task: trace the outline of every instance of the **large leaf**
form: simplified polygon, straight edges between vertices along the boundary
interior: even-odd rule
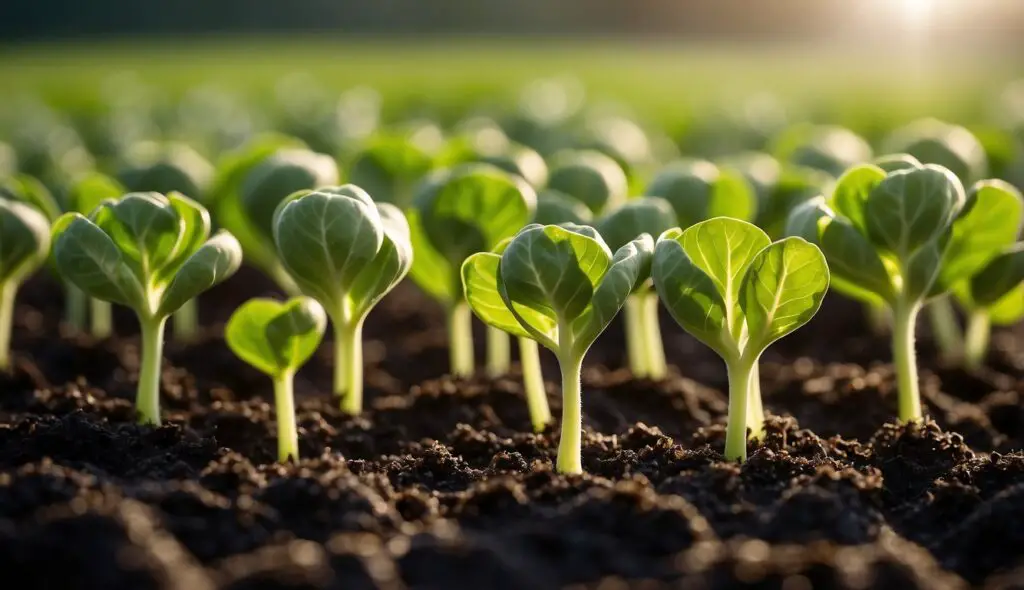
[[[240,189],[240,203],[248,221],[255,233],[268,242],[273,240],[274,216],[278,208],[288,197],[301,190],[306,190],[336,185],[340,179],[336,163],[328,156],[305,150],[282,150],[265,159],[252,169],[246,177]]]
[[[845,219],[833,218],[822,226],[819,245],[829,264],[833,284],[840,290],[848,295],[874,304],[879,300],[892,301],[895,295],[892,278],[874,246]]]
[[[49,251],[50,243],[50,225],[44,214],[31,206],[15,201],[0,198],[0,284],[12,280],[20,280],[24,275],[38,267],[45,259]]]
[[[148,303],[143,287],[132,270],[125,262],[120,249],[106,233],[91,221],[78,213],[68,213],[58,219],[53,228],[53,256],[58,271],[65,279],[92,297],[128,306],[137,309],[147,309]]]
[[[667,230],[677,226],[675,212],[670,203],[664,199],[657,197],[634,198],[597,221],[596,228],[611,250],[616,251],[643,234],[647,234],[653,238],[659,236]]]
[[[297,297],[284,302],[260,298],[247,301],[233,313],[225,328],[225,339],[229,348],[243,360],[262,372],[275,377],[287,372],[294,372],[308,360],[320,344],[326,325],[326,316],[321,305],[309,297]]]
[[[412,263],[409,274],[417,285],[433,298],[447,305],[456,301],[461,295],[458,283],[459,278],[450,262],[437,251],[428,240],[419,213],[416,209],[409,209],[406,214],[409,226],[412,249],[415,254]]]
[[[242,250],[236,239],[228,232],[221,230],[211,238],[184,262],[164,293],[157,312],[156,316],[168,316],[176,311],[189,300],[225,280],[237,271],[242,261]]]
[[[354,156],[349,167],[347,181],[361,187],[368,192],[375,201],[391,203],[404,207],[410,205],[412,188],[415,182],[425,175],[433,165],[433,157],[410,138],[401,134],[376,136]]]
[[[672,316],[685,330],[723,356],[728,354],[730,344],[726,322],[726,310],[722,295],[712,279],[692,260],[679,241],[681,232],[668,232],[659,239],[654,251],[651,275],[659,297]]]
[[[594,214],[599,215],[624,203],[628,192],[628,179],[621,166],[612,158],[597,151],[584,150],[580,151],[559,153],[552,158],[547,187],[564,193],[584,203]]]
[[[866,231],[864,209],[867,201],[872,192],[886,177],[886,173],[883,169],[871,164],[862,164],[849,169],[838,179],[834,188],[830,204],[836,213],[846,218],[857,229],[862,232]]]
[[[658,173],[649,184],[645,192],[649,195],[663,198],[669,202],[675,211],[679,226],[684,228],[717,216],[724,216],[747,220],[753,219],[757,209],[757,196],[753,188],[743,176],[734,172],[721,170],[710,162],[702,160],[688,160],[671,164]]]
[[[894,254],[897,258],[906,259],[925,243],[943,233],[964,205],[965,197],[963,186],[953,173],[944,168],[930,165],[924,167],[896,171],[890,174],[873,189],[864,207],[864,220],[868,235],[874,244]]]
[[[555,321],[524,306],[518,306],[516,314],[511,311],[502,297],[498,285],[498,272],[501,258],[499,254],[489,252],[475,254],[466,260],[462,268],[462,274],[466,300],[475,314],[487,324],[516,336],[536,339],[550,349],[556,349],[558,335]],[[519,317],[524,319],[524,323],[520,323]],[[524,325],[531,326],[528,330]]]
[[[362,317],[402,280],[408,273],[414,261],[414,253],[410,238],[410,229],[405,217],[397,207],[387,203],[376,203],[384,234],[382,244],[372,262],[365,267],[357,277],[351,288],[349,296],[353,304],[354,312],[357,317]]]
[[[158,193],[129,193],[119,200],[106,202],[92,212],[90,217],[96,225],[111,238],[121,253],[126,264],[130,266],[141,282],[147,282],[158,274],[159,270],[173,258],[180,237],[185,230],[185,222],[165,196]]]
[[[756,255],[744,276],[741,288],[739,302],[746,319],[749,351],[757,355],[774,341],[790,333],[808,322],[818,310],[829,285],[829,270],[824,256],[816,246],[798,237],[790,237],[771,244]]]

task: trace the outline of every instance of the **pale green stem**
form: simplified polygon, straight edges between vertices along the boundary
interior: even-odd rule
[[[892,338],[893,360],[897,378],[898,396],[898,414],[901,421],[907,422],[920,420],[922,416],[915,345],[915,330],[917,316],[920,310],[920,303],[898,301],[893,308],[893,331]]]
[[[649,374],[644,331],[643,302],[640,295],[635,294],[629,296],[624,307],[625,338],[626,342],[628,364],[635,378],[646,378]]]
[[[13,315],[16,295],[19,285],[16,280],[9,280],[0,285],[0,370],[7,371],[10,367],[11,355],[10,348],[13,326]]]
[[[65,318],[67,323],[77,332],[84,332],[87,327],[88,303],[88,298],[85,293],[70,283],[65,283]]]
[[[963,340],[964,336],[960,328],[953,305],[949,297],[942,297],[933,301],[927,306],[934,339],[939,350],[942,359],[947,362],[956,362],[963,358]]]
[[[966,337],[964,362],[967,369],[973,371],[981,368],[987,356],[991,329],[990,317],[986,311],[975,311],[970,315]]]
[[[298,460],[299,456],[298,438],[293,389],[293,372],[285,371],[280,375],[273,378],[278,438],[278,455],[279,461]]]
[[[652,380],[663,380],[667,375],[667,367],[663,343],[660,330],[659,311],[659,299],[656,293],[651,292],[641,295],[643,307],[643,325],[648,374]]]
[[[538,343],[528,338],[520,337],[518,340],[525,393],[532,426],[536,432],[542,431],[547,424],[551,422],[551,414],[547,397],[540,362]]]
[[[750,383],[748,396],[747,415],[747,427],[750,431],[749,438],[752,440],[759,440],[763,439],[765,432],[764,426],[765,420],[761,391],[759,369],[759,362],[755,362],[752,366],[750,372]]]
[[[730,460],[746,461],[748,410],[752,372],[752,362],[741,358],[727,364],[729,387],[729,402],[725,448],[725,459]]]
[[[865,304],[865,312],[870,328],[874,334],[880,336],[890,333],[892,321],[891,312],[887,306],[883,304],[870,304]]]
[[[89,302],[90,306],[90,331],[93,337],[98,338],[108,338],[113,332],[113,318],[112,303],[95,298],[91,298]]]
[[[472,327],[472,314],[467,302],[459,301],[448,308],[447,329],[449,339],[450,369],[451,375],[457,377],[466,377],[471,376],[474,370],[474,357]]]
[[[510,338],[508,334],[502,330],[488,326],[487,331],[487,362],[486,369],[489,377],[496,378],[508,374],[510,367],[510,357],[511,351]]]
[[[172,315],[172,337],[176,342],[187,343],[196,341],[199,330],[198,307],[197,300],[194,298],[185,302],[183,306]]]
[[[362,343],[362,319],[354,322],[332,321],[334,328],[335,362],[334,385],[335,393],[340,397],[340,409],[344,412],[351,415],[357,415],[361,413],[363,408],[363,366]]]
[[[561,430],[556,466],[558,473],[575,474],[583,473],[581,456],[582,438],[581,360],[573,358],[573,354],[563,352],[559,356],[562,384],[562,407]]]
[[[161,424],[160,413],[160,392],[162,353],[164,341],[164,333],[166,318],[153,319],[149,318],[145,319],[140,318],[140,365],[136,404],[140,417],[140,422],[157,425]]]

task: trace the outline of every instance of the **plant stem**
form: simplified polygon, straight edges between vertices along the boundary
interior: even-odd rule
[[[898,416],[902,422],[919,421],[922,417],[915,346],[915,337],[916,319],[921,307],[919,302],[898,301],[895,305],[893,311],[894,318],[892,339],[893,361],[897,377],[898,397]]]
[[[176,342],[187,343],[195,341],[199,331],[198,310],[197,302],[194,298],[189,300],[178,310],[172,316],[173,327],[172,336]]]
[[[474,357],[472,327],[472,313],[466,301],[459,301],[448,308],[447,327],[449,342],[450,364],[450,374],[455,377],[466,377],[471,376],[474,370]]]
[[[340,409],[351,415],[357,415],[361,413],[363,408],[363,367],[362,344],[362,319],[352,322],[332,320],[334,331],[335,363],[334,386],[335,393],[340,397]]]
[[[991,328],[990,317],[986,311],[976,311],[971,314],[969,318],[965,344],[964,364],[967,369],[973,371],[980,369],[984,363],[988,351]]]
[[[487,364],[486,368],[488,376],[494,378],[508,374],[511,362],[510,357],[511,353],[510,338],[507,333],[499,329],[488,326],[487,331]]]
[[[85,293],[70,283],[64,283],[65,291],[65,318],[68,324],[77,332],[84,332],[87,326],[88,298]]]
[[[942,359],[947,362],[956,362],[963,358],[964,353],[962,344],[964,336],[961,330],[951,300],[945,296],[932,301],[927,307],[934,339],[939,350]]]
[[[571,352],[563,353],[559,355],[562,383],[562,407],[561,430],[556,466],[558,473],[579,474],[583,472],[581,455],[582,439],[581,373],[582,365],[580,359],[574,359]]]
[[[542,431],[547,424],[551,422],[551,415],[541,369],[538,343],[531,339],[521,337],[518,339],[525,394],[532,425],[535,431]]]
[[[640,295],[634,294],[628,297],[624,307],[625,337],[626,341],[628,365],[635,379],[649,376],[644,329],[643,302]]]
[[[280,375],[273,378],[276,416],[278,437],[278,453],[279,461],[285,462],[291,459],[298,460],[299,456],[298,440],[293,389],[293,372],[285,371]]]
[[[13,328],[13,316],[16,293],[19,286],[16,280],[9,280],[0,285],[0,370],[5,371],[9,369],[11,357],[10,346]]]
[[[764,426],[765,418],[760,384],[759,363],[755,361],[750,370],[750,383],[748,392],[747,413],[747,427],[750,431],[749,438],[752,440],[760,440],[764,437],[765,431]]]
[[[659,311],[659,299],[656,293],[652,292],[641,295],[641,299],[643,307],[643,326],[648,375],[652,380],[663,380],[667,375],[667,368],[660,328]]]
[[[729,402],[725,448],[725,459],[730,460],[746,461],[746,456],[748,409],[752,372],[752,363],[743,359],[739,359],[727,364],[729,387]]]
[[[108,338],[113,332],[112,304],[107,301],[91,298],[89,302],[90,306],[90,332],[94,338]]]
[[[136,404],[140,417],[140,422],[146,424],[160,425],[160,392],[162,353],[164,341],[164,331],[166,323],[166,318],[140,318],[140,360],[139,379]]]

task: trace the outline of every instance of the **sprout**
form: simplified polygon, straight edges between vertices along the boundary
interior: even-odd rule
[[[159,401],[160,371],[164,328],[168,317],[188,301],[232,275],[241,264],[242,252],[237,240],[229,233],[222,231],[210,238],[210,215],[201,205],[179,194],[131,193],[118,200],[106,200],[86,217],[78,213],[66,213],[53,226],[53,254],[57,269],[64,278],[92,297],[131,307],[137,313],[141,330],[141,355],[137,405],[143,423],[160,424]]]
[[[564,193],[582,202],[596,215],[609,211],[624,203],[628,192],[628,181],[625,173],[615,160],[597,151],[584,150],[562,152],[552,156],[547,187]]]
[[[987,356],[991,325],[1012,325],[1024,317],[1024,250],[1024,243],[1018,242],[1004,249],[968,281],[957,290],[958,299],[968,311],[969,317],[966,336],[964,362],[967,369],[974,370],[980,368]]]
[[[215,171],[209,162],[189,146],[179,143],[160,144],[153,142],[144,142],[133,147],[126,158],[126,164],[117,175],[127,192],[154,192],[165,194],[175,192],[201,202],[205,201]],[[198,307],[195,300],[189,300],[172,317],[172,337],[178,342],[190,342],[196,339],[199,329]],[[109,315],[109,312],[100,311],[100,316]],[[92,209],[78,210],[84,214]]]
[[[341,410],[353,415],[361,413],[363,405],[362,326],[368,313],[408,273],[413,257],[408,225],[401,211],[391,204],[375,204],[367,193],[353,184],[298,192],[280,207],[274,221],[274,235],[278,256],[303,293],[315,299],[323,306],[333,325],[335,338],[335,368],[334,391],[340,397]]]
[[[885,142],[886,151],[890,153],[906,153],[923,163],[940,165],[950,170],[966,185],[980,180],[987,175],[988,165],[984,148],[975,136],[966,128],[929,118],[915,121],[893,132]]]
[[[543,225],[557,225],[563,223],[587,224],[592,220],[593,215],[589,208],[579,200],[554,189],[542,189],[537,194],[537,203],[532,222]]]
[[[375,195],[377,201],[391,203],[404,208],[409,205],[417,182],[430,171],[434,164],[433,156],[409,137],[401,134],[383,134],[372,137],[366,145],[354,155],[349,166],[348,181],[355,185],[362,187],[371,195]]]
[[[247,301],[233,313],[225,328],[225,337],[228,347],[241,359],[272,378],[273,383],[278,432],[278,455],[281,462],[299,459],[298,436],[295,415],[293,384],[294,375],[301,366],[305,364],[320,344],[326,327],[326,316],[322,307],[314,300],[307,297],[299,296],[282,303],[271,299],[259,298]]]
[[[534,187],[544,186],[548,179],[548,171],[547,164],[539,153],[529,147],[510,142],[501,129],[492,123],[491,126],[481,128],[449,142],[445,152],[439,158],[441,165],[450,166],[467,163],[485,163],[521,177]]]
[[[667,370],[659,323],[657,295],[646,281],[631,294],[625,305],[625,322],[628,360],[631,370],[636,377],[647,377],[657,380],[665,378]],[[677,225],[673,207],[664,199],[657,197],[645,197],[632,200],[599,220],[596,226],[601,236],[612,250],[617,250],[643,234],[658,236]]]
[[[522,229],[511,241],[501,256],[488,252],[474,254],[465,264],[478,268],[493,268],[496,261],[495,282],[475,281],[469,291],[474,296],[474,308],[489,324],[521,337],[531,338],[554,352],[561,368],[563,405],[560,440],[556,465],[560,473],[582,473],[581,373],[582,361],[587,351],[625,303],[628,296],[648,278],[653,242],[650,236],[645,235],[631,242],[613,254],[598,233],[591,227],[568,224],[561,226],[531,224]]]
[[[849,167],[866,162],[871,158],[872,152],[870,145],[857,134],[843,127],[824,125],[797,125],[780,134],[775,142],[774,153],[780,160],[799,166],[823,171],[834,177],[838,177]]]
[[[533,214],[536,198],[534,191],[523,179],[486,164],[469,164],[436,173],[424,181],[408,214],[412,241],[416,256],[411,271],[412,277],[421,288],[444,305],[447,311],[450,354],[450,371],[455,376],[468,376],[474,371],[474,361],[470,309],[466,302],[460,273],[464,261],[475,253],[493,251],[502,240],[512,236],[529,221]],[[499,364],[508,363],[506,350],[502,359],[496,356],[490,360]]]
[[[661,197],[670,203],[675,212],[679,227],[685,228],[702,221],[719,216],[724,216],[746,220],[752,220],[757,210],[756,195],[752,187],[741,174],[727,169],[721,169],[706,160],[682,160],[668,165],[655,175],[644,192],[648,195]]]
[[[892,343],[898,390],[900,420],[915,421],[922,417],[914,339],[916,319],[921,307],[929,298],[942,292],[938,284],[940,273],[950,261],[945,254],[955,231],[954,224],[964,207],[966,197],[960,181],[948,169],[933,165],[900,169],[889,173],[874,165],[866,164],[849,169],[838,181],[829,202],[820,197],[802,205],[791,213],[787,233],[804,237],[820,246],[832,269],[833,283],[840,291],[874,305],[882,305],[892,310]]]
[[[43,214],[29,205],[16,201],[0,198],[0,370],[7,371],[10,367],[10,346],[13,323],[14,304],[18,288],[27,277],[45,262],[50,248],[49,222]]]
[[[767,234],[752,224],[739,220],[719,217],[700,223],[685,230],[671,229],[659,238],[653,259],[652,275],[658,294],[671,314],[682,327],[721,356],[727,365],[729,384],[729,405],[725,452],[726,459],[745,461],[747,428],[756,436],[763,430],[764,417],[756,368],[761,354],[770,344],[805,324],[818,310],[829,284],[829,271],[821,250],[801,238],[788,238],[772,243]]]

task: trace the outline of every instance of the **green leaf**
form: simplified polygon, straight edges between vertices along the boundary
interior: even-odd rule
[[[666,232],[658,241],[654,251],[651,275],[659,297],[674,319],[689,333],[724,357],[729,352],[729,342],[726,307],[721,293],[715,283],[691,258],[680,243],[681,233]]]
[[[197,200],[204,200],[214,177],[214,169],[206,159],[188,145],[174,142],[165,144],[150,142],[144,142],[135,146],[129,151],[126,164],[119,172],[118,179],[130,192],[141,192],[150,191],[165,194],[172,192],[178,192]]]
[[[553,189],[543,189],[537,193],[537,203],[532,222],[542,225],[555,225],[563,223],[586,224],[592,220],[593,215],[589,208],[582,202],[570,196]]]
[[[671,164],[658,173],[649,184],[645,192],[649,195],[663,198],[670,203],[675,211],[680,227],[685,228],[716,216],[724,216],[747,220],[754,218],[757,207],[757,196],[753,188],[741,174],[722,170],[710,162],[702,160],[687,160]]]
[[[1024,316],[1024,283],[1019,283],[1015,288],[1011,290],[998,300],[988,306],[988,312],[990,320],[994,325],[1003,326],[1008,326],[1018,323]]]
[[[146,282],[173,256],[181,232],[184,227],[182,221],[168,199],[158,193],[130,193],[118,200],[105,202],[90,214],[90,219],[112,239],[122,256],[124,261],[141,281]]]
[[[800,166],[820,170],[837,177],[850,167],[866,161],[871,158],[871,147],[863,138],[846,128],[828,125],[797,125],[783,132],[776,141],[774,152],[779,159]]]
[[[825,256],[830,268],[832,286],[849,296],[871,303],[876,303],[880,300],[892,301],[895,296],[892,278],[886,266],[871,243],[846,220],[835,218],[823,225],[818,244]]]
[[[873,190],[864,206],[864,218],[868,235],[873,243],[904,260],[925,243],[943,233],[964,205],[965,196],[962,184],[949,170],[932,165],[921,168],[901,170],[891,173]]]
[[[207,200],[215,211],[224,201],[233,200],[237,201],[242,183],[251,171],[264,160],[277,152],[288,149],[304,150],[307,146],[299,139],[276,133],[259,135],[241,147],[222,156],[216,165],[214,177],[208,192],[209,196]]]
[[[252,226],[252,232],[270,244],[273,240],[274,216],[278,207],[290,196],[299,191],[334,185],[338,183],[339,176],[337,166],[332,157],[305,150],[282,150],[265,159],[252,169],[244,180],[239,193],[240,202],[248,223]]]
[[[396,204],[404,207],[410,204],[414,184],[428,172],[433,165],[433,157],[409,137],[398,134],[376,136],[354,156],[349,166],[348,181],[363,188],[377,201]]]
[[[633,199],[606,215],[596,223],[596,228],[613,252],[624,246],[643,234],[651,236],[659,236],[667,230],[677,226],[674,210],[667,200],[657,197],[644,197]]]
[[[816,246],[798,237],[790,237],[774,243],[759,252],[750,264],[742,282],[739,301],[747,324],[749,345],[755,354],[760,354],[768,345],[805,324],[815,315],[829,286],[829,270],[824,256]]]
[[[0,198],[0,285],[9,281],[18,281],[37,268],[45,261],[50,247],[50,230],[49,223],[43,213],[24,203]]]
[[[124,259],[121,251],[108,234],[87,218],[77,213],[68,213],[58,219],[53,228],[53,257],[58,270],[62,276],[91,297],[124,305],[138,309],[147,306],[147,298],[144,289]]]
[[[262,372],[277,378],[284,372],[293,372],[306,363],[319,346],[326,327],[326,316],[322,307],[314,299],[299,296],[284,302],[267,299],[250,299],[233,313],[225,328],[225,337],[228,347],[240,358]]]
[[[790,212],[806,201],[831,192],[830,185],[835,181],[831,176],[818,170],[788,164],[783,167],[778,181],[759,202],[755,224],[763,229],[771,236],[779,236],[784,234],[784,229]]]
[[[386,203],[377,203],[377,207],[384,233],[383,242],[372,262],[358,275],[350,291],[356,316],[363,316],[402,280],[408,274],[414,259],[414,253],[410,238],[410,229],[405,217],[397,207]]]
[[[872,163],[887,173],[895,172],[895,171],[914,168],[919,168],[924,165],[916,158],[909,154],[890,154],[875,158]]]
[[[969,184],[981,179],[987,174],[987,164],[984,147],[972,133],[963,127],[942,122],[935,119],[921,119],[896,130],[886,142],[889,152],[905,152],[925,164],[936,164],[948,169],[965,183]]]
[[[175,312],[188,301],[214,286],[222,282],[235,273],[241,265],[242,259],[241,247],[233,236],[222,229],[204,244],[181,265],[162,297],[159,307],[156,313],[157,317],[165,317]]]
[[[874,189],[886,179],[886,173],[882,168],[869,164],[862,164],[849,169],[839,177],[834,188],[830,204],[836,213],[845,217],[858,231],[865,232],[865,205]]]
[[[69,190],[69,210],[88,215],[105,200],[111,200],[119,198],[127,192],[121,184],[114,179],[99,172],[92,172],[74,183]]]
[[[18,174],[7,178],[0,178],[0,198],[23,202],[33,207],[45,215],[51,222],[61,215],[60,207],[44,184],[35,178],[27,175]]]
[[[559,153],[552,157],[547,187],[564,193],[584,203],[596,216],[625,202],[628,192],[628,179],[622,168],[613,158],[592,149]]]
[[[518,337],[524,337],[538,340],[541,344],[550,349],[557,349],[557,322],[522,305],[517,307],[516,314],[511,311],[502,297],[498,285],[498,271],[501,259],[500,254],[488,252],[475,254],[467,259],[462,268],[462,275],[466,300],[475,314],[488,325],[499,329]],[[522,317],[524,321],[520,323],[518,317]],[[524,323],[532,329],[525,328]]]
[[[1018,288],[1020,284],[1024,279],[1024,243],[1017,243],[1004,249],[987,263],[984,268],[970,278],[970,296],[976,306],[987,307],[994,305],[1012,291]]]
[[[418,212],[414,209],[409,209],[406,214],[410,231],[410,240],[413,252],[415,253],[409,273],[415,283],[429,295],[435,299],[447,305],[456,301],[459,296],[458,279],[451,264],[434,248],[427,238]]]

